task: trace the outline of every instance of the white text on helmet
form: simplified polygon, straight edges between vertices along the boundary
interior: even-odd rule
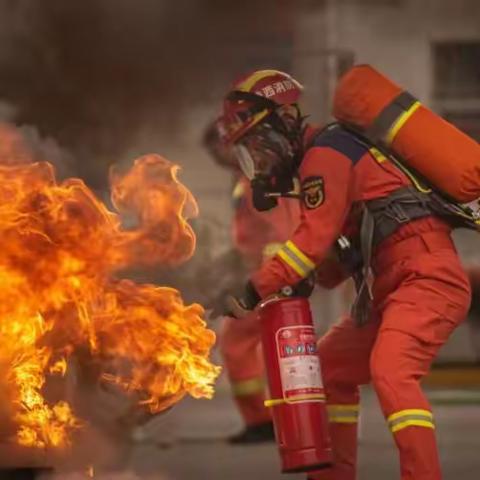
[[[274,96],[276,94],[282,93],[286,91],[294,89],[294,85],[292,81],[288,80],[284,80],[282,81],[276,82],[271,85],[268,85],[254,92],[256,95],[263,96],[267,98]]]

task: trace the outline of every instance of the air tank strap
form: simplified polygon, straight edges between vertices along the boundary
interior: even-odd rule
[[[409,186],[396,190],[386,197],[376,199],[366,202],[365,207],[372,216],[374,220],[374,231],[372,243],[372,247],[376,247],[381,242],[395,232],[400,226],[413,220],[425,217],[434,214],[430,205],[430,195],[428,194],[419,192],[414,186]]]
[[[371,262],[374,249],[377,245],[396,231],[401,225],[417,219],[432,215],[432,210],[429,204],[429,195],[419,192],[412,185],[396,190],[386,197],[365,202],[360,231],[360,242],[363,261],[363,268],[354,278],[357,294],[350,313],[359,327],[367,322],[370,318],[373,297],[372,292],[373,275],[371,269]]]
[[[407,91],[403,91],[389,104],[387,105],[375,119],[371,125],[363,134],[374,144],[381,144],[389,146],[398,131],[413,113],[420,105],[419,101]]]
[[[375,229],[375,221],[373,216],[365,205],[360,230],[360,247],[363,263],[361,270],[357,271],[353,275],[356,291],[356,297],[352,305],[351,312],[352,318],[354,318],[357,325],[361,326],[368,322],[370,318],[372,302],[373,301],[372,286],[371,257],[373,249],[373,244]]]

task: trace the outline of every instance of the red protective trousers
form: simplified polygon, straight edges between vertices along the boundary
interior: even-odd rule
[[[427,373],[438,351],[465,316],[470,302],[470,287],[457,255],[447,227],[438,220],[427,218],[406,225],[385,241],[374,258],[373,267],[376,276],[374,286],[374,317],[366,326],[358,327],[348,318],[341,320],[318,343],[328,403],[332,440],[334,449],[335,467],[310,477],[317,480],[352,480],[356,479],[357,429],[359,394],[358,386],[372,382],[384,414],[399,450],[402,480],[440,480],[441,476],[431,406],[420,388],[420,381]]]
[[[270,412],[264,405],[266,384],[265,379],[263,356],[261,348],[260,325],[254,317],[240,320],[233,318],[225,318],[220,338],[220,346],[232,389],[233,397],[245,424],[249,426],[263,423],[271,420]]]

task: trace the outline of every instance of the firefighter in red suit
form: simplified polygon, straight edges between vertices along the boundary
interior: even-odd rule
[[[229,297],[227,309],[241,321],[260,301],[285,287],[299,284],[321,265],[333,247],[344,269],[352,274],[357,286],[357,296],[350,315],[331,328],[318,345],[327,397],[335,466],[310,477],[315,479],[350,480],[356,479],[357,422],[359,411],[359,385],[371,382],[376,392],[385,418],[399,451],[402,480],[439,480],[441,475],[436,443],[433,413],[420,385],[441,347],[465,316],[470,302],[470,288],[450,235],[451,227],[433,212],[427,194],[420,194],[408,176],[401,172],[378,150],[344,126],[335,123],[317,131],[308,125],[297,104],[301,86],[287,74],[273,70],[256,71],[238,81],[226,97],[224,109],[229,121],[229,141],[234,147],[240,167],[251,180],[256,207],[263,210],[275,206],[275,195],[289,192],[293,177],[299,178],[302,213],[300,225],[280,250],[251,276],[242,297]]]
[[[264,260],[272,256],[291,235],[299,220],[299,202],[295,199],[281,199],[278,208],[262,215],[252,204],[252,193],[249,180],[240,172],[227,149],[222,148],[222,118],[218,118],[208,129],[203,141],[215,162],[234,172],[234,186],[232,194],[234,213],[232,228],[232,238],[235,249],[250,272],[259,267]],[[269,410],[264,406],[265,396],[265,379],[259,325],[253,321],[239,322],[227,316],[224,319],[220,336],[220,347],[236,404],[246,427],[239,433],[229,438],[230,443],[256,443],[274,440],[273,426]]]

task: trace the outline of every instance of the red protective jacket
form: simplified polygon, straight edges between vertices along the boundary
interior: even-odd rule
[[[286,285],[294,285],[325,261],[328,252],[338,237],[342,234],[352,237],[357,233],[359,226],[359,210],[354,207],[364,201],[386,196],[393,191],[410,184],[409,179],[393,165],[384,158],[378,150],[371,149],[337,124],[320,132],[308,129],[306,135],[306,144],[310,144],[306,151],[298,171],[302,195],[300,224],[281,250],[252,276],[251,281],[262,298],[276,292]]]

